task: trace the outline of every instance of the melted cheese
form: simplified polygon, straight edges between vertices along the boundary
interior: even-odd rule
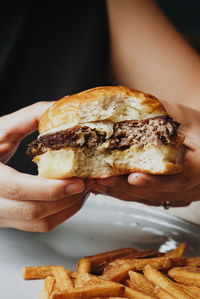
[[[79,124],[75,123],[70,123],[60,126],[57,127],[44,132],[38,136],[38,138],[47,134],[50,134],[65,130],[72,128],[78,125],[83,126],[81,127],[86,126],[97,130],[106,132],[106,137],[107,139],[111,137],[113,133],[113,123],[107,122],[92,122],[88,123],[83,123]]]

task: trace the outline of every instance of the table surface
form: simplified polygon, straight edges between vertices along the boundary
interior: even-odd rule
[[[184,219],[196,224],[200,225],[200,201],[196,202],[193,202],[190,206],[179,208],[169,208],[171,209],[167,210],[167,213],[169,213],[173,215],[177,216]]]
[[[28,299],[36,299],[42,287],[42,280],[30,281],[24,281],[21,276],[23,266],[46,265],[53,264],[64,265],[69,269],[74,269],[76,263],[81,257],[115,249],[122,247],[136,247],[144,250],[150,248],[165,252],[175,248],[176,245],[183,241],[188,244],[186,253],[187,257],[198,256],[200,246],[199,227],[163,212],[141,204],[131,202],[127,202],[103,196],[98,196],[88,200],[81,210],[67,221],[53,230],[45,234],[24,232],[11,229],[0,229],[0,299],[9,299],[13,298]]]

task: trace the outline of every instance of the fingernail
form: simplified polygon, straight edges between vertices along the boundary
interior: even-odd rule
[[[82,182],[76,182],[72,183],[65,188],[66,192],[67,193],[71,195],[73,194],[77,194],[83,192],[84,190],[84,183]]]
[[[129,175],[128,180],[129,184],[131,184],[137,186],[143,187],[147,185],[148,182],[147,181],[142,174],[138,173],[131,173],[133,174]]]

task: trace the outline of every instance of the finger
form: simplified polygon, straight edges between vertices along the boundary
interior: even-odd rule
[[[145,188],[153,190],[153,189],[158,191],[167,192],[175,192],[182,191],[182,190],[186,185],[188,183],[187,176],[184,177],[183,174],[168,175],[164,176],[158,175],[154,175],[138,173],[133,173],[128,176],[128,183],[133,186],[136,186]]]
[[[15,152],[21,140],[26,136],[37,129],[39,119],[41,115],[45,110],[51,106],[53,102],[39,102],[37,103],[22,109],[10,114],[4,116],[0,118],[0,125],[1,129],[0,134],[0,156],[2,162],[6,163]]]
[[[180,174],[168,176],[154,175],[147,174],[141,173],[132,173],[127,177],[125,176],[111,177],[107,179],[98,180],[98,183],[103,185],[115,187],[119,189],[120,188],[124,188],[128,192],[132,191],[137,192],[137,195],[141,195],[142,197],[150,191],[158,192],[175,192],[181,190],[182,190],[183,186],[182,180],[182,175]],[[142,188],[137,188],[139,187],[144,187]]]
[[[99,184],[102,184],[102,187],[107,188],[106,193],[105,194],[119,198],[118,194],[120,194],[120,198],[127,200],[132,201],[132,198],[141,203],[156,206],[164,206],[166,202],[170,202],[172,206],[186,206],[191,203],[191,198],[190,198],[181,192],[158,192],[158,190],[154,189],[142,188],[137,186],[133,186],[127,183],[126,176],[121,176],[117,177],[110,177],[112,178],[98,180]]]
[[[185,190],[190,190],[199,185],[199,173],[200,169],[199,166],[200,164],[198,151],[194,151],[188,150],[185,154],[184,158],[183,169],[181,173],[170,175],[154,175],[139,173],[133,173],[129,175],[128,180],[129,184],[146,188],[159,191],[166,192],[181,192]]]
[[[108,186],[106,195],[116,198],[121,200],[128,201],[138,202],[140,199],[133,195],[131,195],[122,191],[116,190],[115,188],[109,187]]]
[[[136,202],[147,205],[152,206],[162,206],[164,210],[165,208],[165,202],[170,202],[170,207],[183,207],[187,206],[191,204],[191,200],[182,199],[178,200],[177,199],[179,196],[172,198],[171,194],[162,194],[162,195],[158,201],[158,199],[140,198],[118,190],[112,187],[108,187],[107,191],[107,195],[111,196],[120,200]],[[171,202],[170,200],[171,198]]]
[[[0,227],[13,228],[25,231],[40,232],[47,232],[51,230],[74,215],[75,213],[79,211],[82,206],[84,202],[84,199],[80,199],[77,204],[70,207],[65,210],[58,213],[39,220],[28,221],[24,221],[8,219],[1,218],[0,221]]]
[[[133,173],[128,176],[127,181],[130,186],[135,187],[135,189],[131,189],[124,181],[124,176],[117,177],[112,177],[105,179],[98,180],[99,184],[107,186],[112,186],[118,188],[123,185],[125,189],[126,187],[127,192],[134,191],[138,195],[142,197],[147,195],[153,192],[181,192],[185,187],[190,188],[194,186],[191,184],[191,180],[188,175],[184,173],[171,175],[153,175],[141,173]],[[123,177],[123,184],[121,178]]]
[[[107,188],[105,194],[112,196],[116,198],[128,201],[136,201],[145,204],[155,206],[165,206],[165,202],[170,202],[171,207],[188,206],[191,202],[190,196],[188,197],[186,193],[180,192],[174,193],[176,192],[158,192],[154,190],[145,188],[140,188],[137,186],[127,186],[126,178],[124,175],[119,177],[110,177],[112,178],[98,180],[100,187],[97,187],[97,190],[101,188],[101,183],[103,188]]]
[[[107,194],[108,188],[109,187],[98,184],[95,183],[92,187],[91,192],[96,195],[99,194]]]
[[[4,198],[15,200],[24,201],[30,200],[43,201],[52,201],[60,199],[66,197],[67,195],[71,195],[80,193],[84,191],[84,183],[82,179],[76,178],[62,180],[58,180],[48,179],[36,176],[20,173],[11,168],[10,167],[0,163],[0,186],[1,184],[0,192],[0,196]]]
[[[95,185],[95,179],[84,178],[85,189],[90,191],[91,190],[92,190]]]
[[[124,190],[120,190],[114,187],[107,187],[105,195],[107,195],[121,200],[128,201],[136,202],[145,204],[150,205],[159,206],[160,204],[160,202],[159,201],[146,198],[140,197],[142,198],[137,197],[136,195],[132,193],[124,192]],[[97,188],[98,191],[101,188]]]
[[[38,128],[38,122],[41,116],[44,112],[46,110],[51,106],[52,106],[53,102],[38,102],[34,104],[19,110],[13,113],[4,116],[0,118],[0,125],[1,129],[0,136],[0,143],[2,143],[15,140],[20,140]]]
[[[55,201],[49,202],[27,201],[19,201],[9,200],[4,198],[0,198],[0,217],[7,219],[11,219],[27,221],[29,220],[31,221],[44,218],[62,211],[67,209],[74,205],[75,205],[79,202],[80,198],[83,198],[83,194],[80,194],[68,197]]]
[[[134,196],[141,199],[147,198],[146,199],[155,201],[160,199],[160,193],[157,192],[157,190],[150,190],[146,188],[141,188],[137,186],[134,186],[128,183],[127,176],[119,176],[117,177],[111,177],[107,179],[103,179],[97,180],[98,184],[101,185],[114,188],[119,192],[121,191],[129,195],[130,196]]]
[[[96,180],[102,184],[96,185],[95,185],[93,193],[98,194],[104,194],[121,200],[128,201],[138,202],[140,203],[156,205],[160,205],[159,202],[154,200],[142,197],[137,197],[137,195],[133,192],[133,188],[127,190],[127,183],[125,177],[109,177],[111,178]],[[115,187],[117,184],[117,188]],[[120,184],[117,183],[120,182]]]

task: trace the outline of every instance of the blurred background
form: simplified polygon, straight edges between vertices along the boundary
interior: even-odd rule
[[[155,0],[155,1],[165,13],[178,30],[179,30],[191,44],[194,47],[200,52],[200,1],[198,0]]]
[[[1,115],[14,111],[26,105],[27,99],[29,99],[29,104],[38,100],[46,100],[57,99],[64,95],[80,91],[95,86],[108,84],[106,79],[109,51],[106,21],[106,11],[103,0],[90,0],[80,1],[76,0],[67,2],[61,1],[57,7],[57,11],[53,12],[53,20],[57,16],[60,28],[58,32],[53,32],[54,24],[51,16],[53,1],[33,1],[34,4],[28,16],[30,25],[27,30],[32,30],[26,34],[26,27],[24,30],[25,41],[22,47],[17,42],[14,50],[15,54],[10,62],[11,66],[15,65],[15,70],[4,72],[2,82],[0,86],[1,94],[4,94],[4,101],[6,108],[1,110]],[[161,8],[177,29],[196,50],[200,53],[200,0],[154,0]],[[26,145],[34,139],[37,135],[37,133],[26,138],[18,149],[17,154],[8,164],[20,171],[30,173],[37,173],[37,167],[25,153]],[[69,39],[75,46],[71,49],[78,51],[75,61],[68,56],[63,63],[62,55],[54,55],[54,51],[56,52],[64,33],[67,29],[68,38],[64,39],[61,48],[63,52],[68,45]],[[97,19],[95,15],[95,26],[99,26],[99,32],[98,36],[93,28],[87,26],[84,22],[84,11],[91,11],[91,18],[93,18],[93,9],[98,9],[99,14]],[[75,9],[82,25],[80,29],[79,24],[74,23],[73,15],[65,19],[65,5],[72,10]],[[70,27],[72,23],[74,30],[82,30],[82,40],[74,38],[77,34],[72,34]],[[10,27],[14,18],[5,16],[0,22],[2,25],[8,22]],[[13,9],[13,14],[17,14],[21,4],[30,2],[16,1],[16,9]],[[5,7],[10,15],[8,2],[0,1],[0,8]],[[25,74],[22,86],[18,82],[23,74]],[[33,62],[30,68],[27,60],[31,58]],[[44,25],[41,29],[40,22],[42,17]],[[21,62],[21,58],[25,68],[23,72]],[[16,85],[12,92],[11,83]],[[3,26],[0,26],[0,33],[3,33]],[[29,51],[25,48],[29,44]],[[3,48],[3,40],[0,49]],[[52,67],[56,69],[52,73]],[[17,99],[15,91],[17,89]],[[18,59],[17,55],[21,55]],[[50,7],[48,12],[47,7]],[[52,38],[52,31],[54,34]]]

